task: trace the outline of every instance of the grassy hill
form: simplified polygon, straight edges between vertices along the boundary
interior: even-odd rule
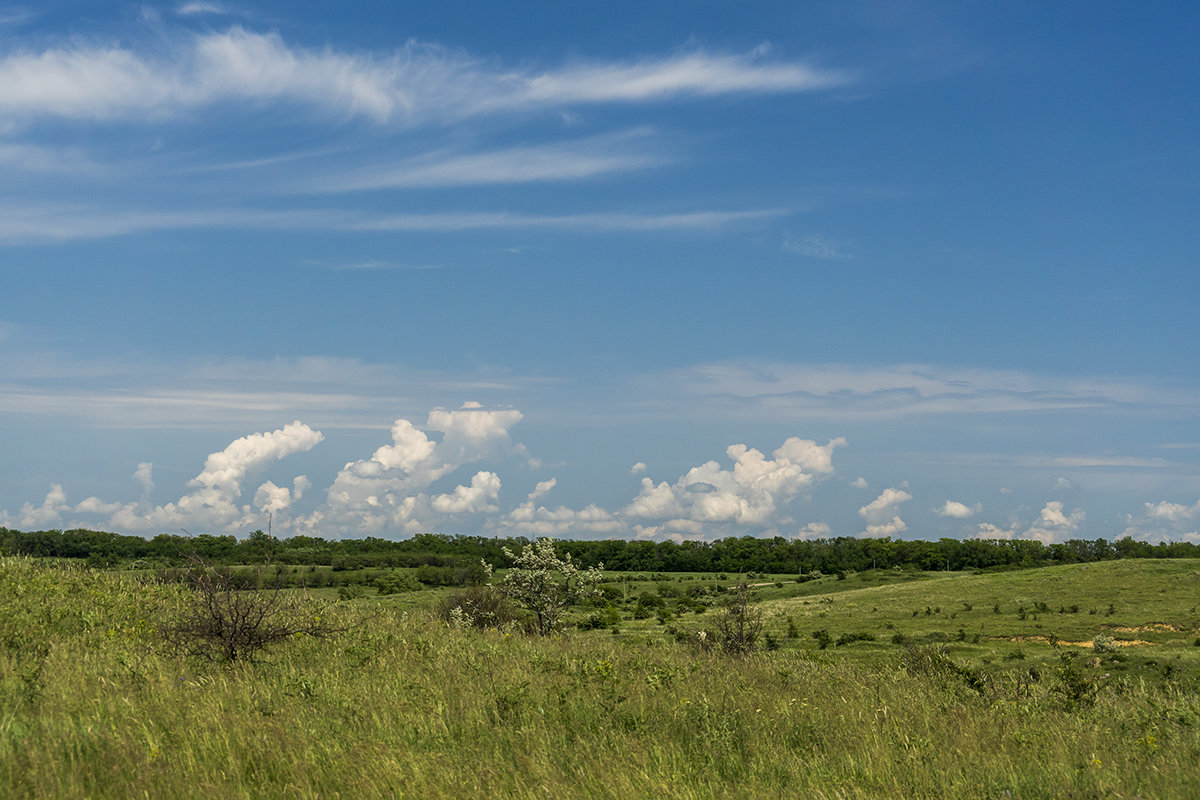
[[[390,598],[304,605],[305,612],[347,629],[331,639],[296,635],[255,662],[225,664],[182,657],[163,648],[160,631],[191,602],[182,586],[141,581],[136,575],[54,567],[22,559],[0,559],[0,796],[16,798],[259,797],[546,798],[736,797],[901,798],[1200,797],[1200,683],[1195,679],[1197,562],[1119,562],[985,575],[857,575],[800,584],[769,580],[756,590],[779,648],[736,659],[706,647],[684,629],[711,625],[716,608],[660,624],[655,618],[622,622],[619,635],[600,630],[539,639],[512,632],[450,628],[418,608],[419,593]],[[1102,653],[1012,637],[1043,636],[1088,642],[1099,633],[1146,643]],[[876,640],[835,644],[846,633],[870,633]],[[822,650],[811,633],[824,629],[833,643]],[[798,635],[787,638],[788,616]]]

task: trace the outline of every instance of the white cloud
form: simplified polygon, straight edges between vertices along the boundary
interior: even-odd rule
[[[534,490],[527,495],[527,501],[532,502],[540,499],[548,494],[557,484],[557,479],[552,478],[537,483]]]
[[[236,440],[220,452],[209,455],[205,463],[204,469],[190,484],[204,490],[214,490],[236,497],[241,491],[240,483],[248,472],[297,452],[309,450],[324,439],[324,435],[297,420],[278,430],[268,433],[256,433]]]
[[[1068,514],[1064,509],[1064,504],[1060,501],[1049,501],[1041,510],[1037,518],[1027,528],[1017,521],[1007,527],[1001,527],[991,523],[978,523],[976,537],[988,539],[1036,539],[1047,545],[1076,537],[1086,517],[1086,513],[1081,509],[1076,508]]]
[[[63,512],[70,511],[65,492],[61,484],[54,483],[51,487],[40,506],[35,507],[30,503],[24,503],[14,518],[5,513],[0,513],[0,518],[4,525],[14,525],[19,528],[30,530],[55,526],[61,522]]]
[[[578,141],[472,153],[434,152],[392,163],[373,163],[362,168],[340,171],[335,175],[317,179],[305,187],[311,191],[330,192],[393,188],[414,188],[577,180],[613,173],[642,169],[667,163],[669,158],[631,149],[629,141],[635,134],[594,137]]]
[[[1074,509],[1069,515],[1064,512],[1063,502],[1059,501],[1049,501],[1040,512],[1039,518],[1025,533],[1026,538],[1037,539],[1047,544],[1067,540],[1079,531],[1080,526],[1087,516],[1082,509]]]
[[[1074,484],[1070,480],[1062,476],[1060,476],[1055,480],[1053,488],[1056,490],[1069,490],[1074,488]]]
[[[823,522],[811,522],[799,529],[796,538],[802,539],[829,538],[832,533],[832,527]]]
[[[916,364],[864,367],[842,364],[796,364],[747,360],[696,365],[645,378],[645,388],[659,402],[702,410],[753,417],[769,414],[775,419],[811,419],[815,415],[832,419],[886,419],[913,415],[984,414],[1086,409],[1131,411],[1137,409],[1200,409],[1200,394],[1167,386],[1154,386],[1143,381],[1064,377],[1011,371],[948,368]],[[1038,461],[1057,468],[1121,466],[1166,467],[1165,460],[1121,457],[1068,456]]]
[[[865,489],[869,488],[869,484],[866,479],[860,476],[856,480],[852,481],[850,485],[855,488],[861,489]]]
[[[441,514],[470,514],[497,511],[495,503],[501,488],[501,481],[495,473],[487,471],[480,471],[473,476],[469,486],[457,486],[452,493],[435,495],[431,501],[431,506],[434,511]]]
[[[143,499],[147,497],[154,490],[153,469],[153,464],[150,462],[140,462],[137,467],[133,475],[134,480],[141,485]]]
[[[957,501],[947,500],[941,507],[934,509],[934,513],[940,516],[945,517],[961,519],[966,519],[978,513],[982,510],[982,505],[977,503],[973,507]]]
[[[455,411],[438,408],[430,412],[424,428],[442,435],[438,442],[405,419],[397,419],[392,428],[392,443],[378,448],[370,458],[346,463],[326,492],[326,504],[300,523],[314,528],[321,525],[339,529],[378,531],[392,529],[410,533],[430,524],[437,516],[498,510],[495,505],[501,485],[499,477],[491,471],[477,471],[469,486],[458,486],[452,492],[430,496],[424,490],[462,466],[487,458],[516,454],[525,455],[523,447],[513,442],[508,431],[523,418],[517,409],[486,409],[476,402],[468,402]]]
[[[540,215],[509,212],[381,213],[336,209],[270,210],[226,207],[180,211],[120,207],[113,204],[90,206],[74,203],[0,205],[0,241],[22,244],[49,241],[70,241],[106,238],[165,230],[300,230],[452,233],[471,230],[503,229],[557,230],[582,233],[622,232],[705,231],[724,229],[788,214],[787,209],[714,210],[679,213],[635,213],[623,212]]]
[[[1153,503],[1145,502],[1146,514],[1149,518],[1170,521],[1190,520],[1200,515],[1200,499],[1191,506],[1164,501]]]
[[[277,33],[257,33],[235,26],[225,31],[202,33],[176,40],[155,52],[118,45],[96,45],[82,42],[35,52],[14,52],[0,60],[0,115],[25,117],[48,116],[98,120],[165,117],[222,102],[234,101],[299,103],[344,116],[364,116],[378,122],[445,123],[476,115],[531,110],[572,104],[652,101],[673,97],[745,93],[814,91],[847,83],[847,76],[794,63],[768,61],[755,56],[720,55],[697,51],[664,58],[580,65],[557,70],[497,68],[441,47],[413,42],[390,54],[312,50],[289,44]],[[220,9],[206,4],[187,4],[179,10],[215,12]]]
[[[874,500],[860,508],[858,513],[867,521],[866,529],[859,535],[867,537],[881,537],[890,536],[907,530],[907,525],[896,512],[901,504],[912,499],[912,495],[903,489],[888,487]]]
[[[839,260],[851,258],[845,250],[845,244],[835,241],[829,240],[819,235],[814,235],[805,236],[798,240],[786,239],[783,244],[784,250],[808,257],[829,260]]]
[[[643,478],[641,491],[621,512],[622,517],[631,520],[668,520],[678,529],[680,520],[698,524],[751,526],[761,528],[776,524],[782,507],[812,485],[815,479],[832,472],[832,450],[846,441],[838,437],[823,445],[793,437],[786,440],[768,459],[759,451],[742,444],[731,445],[726,452],[733,465],[732,469],[722,469],[714,460],[693,468],[673,484],[665,482],[656,483],[649,477]]]
[[[1195,520],[1200,517],[1200,500],[1190,505],[1167,501],[1145,502],[1143,513],[1136,515],[1126,515],[1127,525],[1121,535],[1145,541],[1157,542],[1166,541],[1196,541],[1198,535]]]
[[[906,523],[898,516],[893,516],[890,520],[883,522],[868,524],[860,536],[871,538],[877,538],[888,537],[906,531],[908,527]]]
[[[892,487],[886,489],[874,500],[859,509],[859,514],[869,521],[877,522],[891,515],[899,505],[912,499],[912,495],[906,491]]]
[[[634,464],[630,469],[629,475],[636,475],[641,474],[646,472],[648,468],[645,463],[639,461]]]
[[[204,2],[191,2],[181,5],[176,9],[176,13],[182,16],[213,14],[222,14],[226,13],[224,9],[216,4]]]

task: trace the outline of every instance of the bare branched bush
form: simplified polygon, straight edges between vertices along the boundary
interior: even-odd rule
[[[737,592],[716,621],[716,628],[721,647],[729,654],[740,655],[753,651],[763,628],[762,612],[750,604],[749,594],[744,583],[737,587]]]
[[[283,592],[280,582],[258,589],[242,588],[247,584],[226,568],[215,568],[197,559],[189,571],[187,582],[193,591],[187,607],[178,619],[164,626],[163,631],[168,649],[178,653],[221,662],[252,661],[266,648],[300,634],[326,638],[345,630],[328,622],[321,606],[298,594]]]

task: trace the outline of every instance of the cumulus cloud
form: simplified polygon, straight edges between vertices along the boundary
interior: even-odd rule
[[[828,538],[832,533],[832,528],[827,524],[823,522],[811,522],[799,529],[796,538],[803,539]]]
[[[545,497],[557,484],[556,479],[552,478],[538,483],[528,495],[526,500],[500,519],[497,525],[498,529],[506,534],[534,536],[558,536],[569,533],[616,534],[625,531],[625,524],[612,513],[593,504],[577,510],[561,505],[551,509],[537,502]]]
[[[646,472],[648,468],[645,463],[639,461],[634,464],[630,469],[629,475],[638,475]]]
[[[147,498],[154,488],[153,471],[153,464],[150,462],[140,462],[137,467],[133,475],[134,480],[141,485],[143,499]]]
[[[469,485],[460,485],[450,492],[430,495],[426,490],[443,477],[468,464],[487,458],[516,454],[526,456],[523,446],[513,442],[509,432],[523,417],[516,409],[486,409],[476,402],[466,402],[457,410],[437,408],[429,413],[423,431],[406,419],[397,419],[391,429],[392,443],[378,447],[370,458],[349,462],[340,470],[326,493],[326,504],[303,521],[314,528],[321,525],[377,532],[389,529],[412,532],[430,524],[440,515],[472,514],[496,511],[501,482],[495,472],[477,471]],[[439,441],[432,438],[426,431],[441,435]]]
[[[909,527],[898,515],[885,522],[868,524],[861,535],[870,538],[878,538],[891,536],[906,531]]]
[[[852,481],[850,485],[855,488],[862,489],[869,489],[869,484],[866,479],[860,476],[856,480]]]
[[[867,526],[860,535],[867,537],[881,537],[890,536],[907,530],[907,525],[896,512],[901,504],[912,499],[912,495],[903,489],[888,487],[874,500],[860,508],[858,513],[867,521]]]
[[[1055,481],[1053,487],[1056,490],[1069,490],[1074,488],[1074,484],[1067,477],[1059,476]]]
[[[868,520],[875,521],[889,516],[899,505],[912,499],[912,495],[906,491],[894,487],[886,489],[874,500],[859,509],[859,514]]]
[[[1035,539],[1047,544],[1059,542],[1076,537],[1086,517],[1084,510],[1077,508],[1067,513],[1062,501],[1051,501],[1046,503],[1035,520],[1026,527],[1019,523],[1014,523],[1008,527],[1001,527],[991,523],[978,523],[976,537],[988,539]]]
[[[0,516],[5,525],[15,524],[18,528],[29,529],[39,529],[58,525],[61,521],[63,513],[70,510],[67,500],[67,496],[61,484],[54,483],[40,505],[35,506],[28,502],[22,505],[14,518],[5,513]]]
[[[1196,520],[1200,518],[1200,499],[1193,504],[1165,501],[1145,502],[1143,511],[1136,515],[1125,515],[1126,526],[1121,535],[1145,541],[1155,542],[1170,541],[1200,541],[1200,533],[1197,529]]]
[[[934,509],[934,513],[939,516],[960,519],[966,519],[978,513],[982,510],[982,505],[977,503],[973,507],[957,501],[947,500],[942,506]]]
[[[437,513],[450,515],[457,514],[470,514],[497,511],[498,509],[494,502],[498,497],[502,482],[494,472],[480,471],[473,476],[469,486],[459,485],[452,493],[435,495],[431,501],[431,507]]]
[[[635,521],[664,521],[674,529],[687,528],[689,533],[696,527],[679,525],[682,520],[700,525],[706,524],[765,527],[776,523],[780,509],[812,485],[817,478],[833,472],[832,451],[846,441],[840,437],[824,445],[794,437],[788,439],[768,458],[758,450],[739,444],[728,446],[726,454],[733,464],[732,469],[724,469],[715,460],[693,468],[673,484],[664,481],[656,483],[649,477],[643,478],[640,493],[620,512],[624,518]]]

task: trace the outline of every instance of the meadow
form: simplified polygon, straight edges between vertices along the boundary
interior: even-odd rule
[[[817,798],[1188,798],[1200,795],[1200,561],[1119,560],[993,573],[876,570],[797,581],[797,576],[700,573],[609,573],[597,602],[573,609],[565,632],[542,639],[512,625],[492,630],[449,624],[436,611],[456,591],[452,587],[390,593],[293,589],[303,612],[335,632],[328,638],[299,633],[251,658],[226,663],[189,657],[164,646],[164,632],[195,600],[186,584],[159,581],[151,571],[86,569],[26,558],[0,559],[0,795],[13,798],[340,797]],[[732,657],[715,644],[715,624],[734,585],[747,583],[764,629],[753,653]]]

